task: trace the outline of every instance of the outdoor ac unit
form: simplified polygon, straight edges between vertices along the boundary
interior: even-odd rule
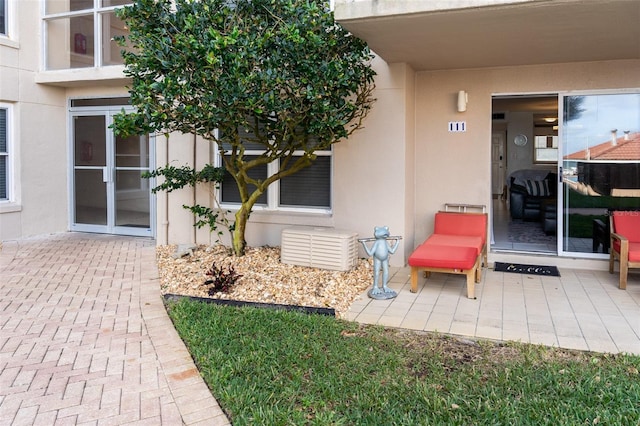
[[[348,271],[356,265],[358,252],[357,243],[357,233],[326,228],[296,227],[282,230],[281,253],[281,263],[341,271]]]

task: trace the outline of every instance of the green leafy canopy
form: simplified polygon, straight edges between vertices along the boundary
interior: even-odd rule
[[[334,21],[326,3],[300,0],[137,0],[134,5],[117,11],[130,30],[129,40],[135,50],[123,52],[126,67],[125,74],[132,78],[131,101],[138,111],[135,115],[117,120],[115,127],[123,132],[152,131],[193,133],[233,146],[239,144],[238,129],[255,130],[254,137],[274,149],[311,151],[324,148],[346,137],[361,124],[372,103],[374,72],[370,66],[371,53],[365,43],[350,34]],[[213,132],[220,129],[219,138]]]
[[[327,2],[300,0],[136,0],[133,5],[118,10],[117,14],[129,27],[128,45],[133,48],[123,52],[126,75],[131,78],[130,95],[136,113],[116,115],[114,127],[117,134],[161,132],[167,134],[173,132],[196,134],[207,140],[216,142],[225,168],[237,183],[241,204],[236,214],[233,239],[234,253],[241,255],[244,250],[244,229],[253,205],[273,182],[312,164],[316,150],[326,150],[358,129],[372,106],[375,74],[371,66],[372,55],[367,45],[335,22]],[[271,163],[279,159],[278,172],[261,179],[252,178],[251,169]],[[244,155],[247,142],[263,151],[262,155],[248,157]],[[125,38],[119,38],[121,45],[126,46]]]

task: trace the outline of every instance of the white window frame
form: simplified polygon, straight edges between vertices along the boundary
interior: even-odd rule
[[[6,111],[6,142],[7,148],[6,152],[0,151],[0,157],[6,157],[6,198],[1,198],[0,203],[10,203],[14,201],[14,192],[13,187],[14,183],[13,174],[13,139],[12,134],[13,130],[12,127],[13,113],[12,104],[0,103],[0,110]]]
[[[108,45],[109,40],[103,40],[109,33],[105,33],[103,28],[102,17],[126,6],[121,5],[115,6],[101,7],[102,0],[93,0],[93,7],[87,9],[49,14],[46,11],[46,0],[42,1],[42,27],[43,41],[42,50],[43,54],[42,59],[44,70],[56,70],[59,68],[50,68],[48,63],[48,22],[82,16],[93,16],[93,44],[94,60],[93,67],[116,66],[121,66],[124,64],[113,64],[103,65],[103,52],[105,43]],[[68,68],[72,70],[78,68]]]
[[[267,204],[256,204],[252,211],[276,211],[287,212],[310,213],[319,213],[332,214],[333,192],[333,152],[331,148],[330,150],[324,150],[314,151],[314,155],[319,156],[331,156],[330,177],[331,182],[330,187],[330,205],[327,207],[306,207],[280,206],[280,180],[273,182],[267,189]],[[217,188],[216,195],[222,208],[234,211],[239,208],[239,203],[222,202],[222,188]],[[267,176],[271,176],[279,171],[279,160],[275,160],[267,165]],[[224,165],[216,144],[214,164],[217,167],[223,167]],[[257,150],[246,150],[243,155],[248,156],[260,155],[265,151]],[[294,157],[303,155],[305,151],[294,151]]]

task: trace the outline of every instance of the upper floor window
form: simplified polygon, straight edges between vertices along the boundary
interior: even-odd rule
[[[4,36],[8,35],[8,15],[7,11],[8,7],[8,0],[0,0],[0,35],[4,35]]]
[[[9,108],[0,104],[0,200],[8,200],[10,195],[9,192]]]
[[[115,16],[115,9],[134,2],[130,0],[45,0],[45,14],[44,18],[45,32],[45,69],[50,70],[106,66],[123,64],[121,49],[114,40],[114,36],[127,35],[125,23]]]

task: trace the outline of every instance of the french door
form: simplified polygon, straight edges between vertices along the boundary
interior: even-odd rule
[[[149,179],[143,178],[142,173],[149,170],[153,160],[153,146],[148,135],[124,137],[116,136],[111,128],[114,114],[121,110],[122,106],[99,108],[71,108],[71,149],[73,167],[71,173],[71,230],[76,231],[141,236],[154,236],[153,212],[154,208]]]

